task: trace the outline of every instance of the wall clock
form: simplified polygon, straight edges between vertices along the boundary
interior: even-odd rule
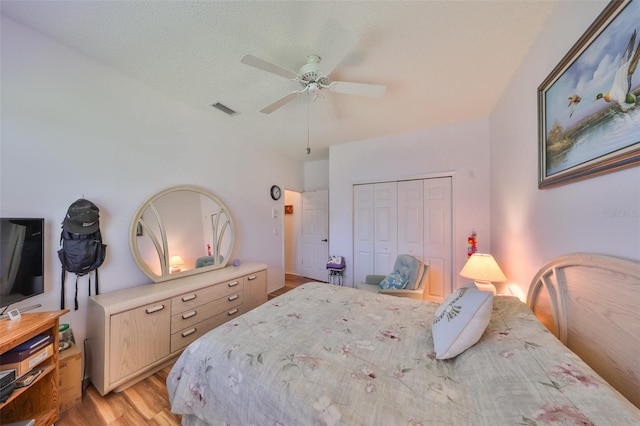
[[[270,194],[273,200],[279,200],[281,196],[281,190],[279,186],[275,185],[273,185],[270,190]]]

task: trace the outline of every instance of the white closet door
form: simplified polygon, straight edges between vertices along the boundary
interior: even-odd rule
[[[397,182],[382,183],[374,184],[374,235],[375,239],[374,248],[374,266],[375,274],[386,275],[392,271],[397,255]]]
[[[423,261],[423,244],[424,238],[423,225],[424,221],[423,180],[398,181],[398,240],[397,254],[409,254]]]
[[[424,261],[428,266],[429,278],[426,298],[436,302],[441,302],[452,292],[452,225],[451,221],[452,213],[451,184],[451,178],[424,179]]]
[[[311,192],[304,192],[302,196],[303,208],[303,230],[303,270],[304,276],[320,281],[327,281],[327,277],[326,264],[328,260],[328,190],[320,190]]]
[[[452,291],[452,180],[449,176],[444,178],[424,179],[374,184],[353,185],[354,213],[354,282],[364,282],[366,275],[371,274],[387,275],[392,269],[397,255],[403,253],[411,254],[429,265],[429,276],[427,284],[427,299],[442,302]]]
[[[374,238],[374,188],[373,184],[366,184],[364,185],[354,185],[353,189],[354,233],[353,239],[354,249],[354,260],[353,258],[354,269],[353,273],[354,282],[365,282],[366,275],[374,273],[374,247],[375,243]]]

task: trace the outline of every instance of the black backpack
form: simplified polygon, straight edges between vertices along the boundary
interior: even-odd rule
[[[63,221],[60,243],[62,247],[58,252],[58,256],[62,264],[61,310],[65,308],[65,276],[67,271],[76,274],[75,305],[75,310],[78,310],[77,288],[79,276],[84,276],[95,270],[95,295],[99,294],[98,268],[104,262],[106,253],[106,245],[102,243],[99,220],[99,210],[92,202],[81,198],[71,204]],[[89,296],[91,293],[91,281],[89,277]]]

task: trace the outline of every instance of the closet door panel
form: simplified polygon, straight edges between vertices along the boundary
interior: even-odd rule
[[[374,248],[375,244],[374,235],[374,189],[373,184],[353,186],[354,214],[354,282],[365,282],[366,275],[374,273]]]
[[[451,218],[452,214],[451,201],[451,178],[438,178],[436,179],[425,179],[424,184],[424,261],[429,267],[429,276],[427,294],[428,299],[437,302],[442,302],[447,295],[451,293],[452,273],[451,274],[452,238]]]
[[[384,183],[374,184],[374,250],[375,274],[386,275],[392,271],[397,253],[397,182]]]
[[[398,248],[397,250],[398,254],[409,254],[423,261],[424,214],[423,185],[423,180],[398,181],[398,204],[397,208],[398,214]]]
[[[442,303],[448,294],[445,293],[446,284],[444,273],[445,267],[445,263],[442,259],[434,257],[427,258],[428,272],[427,290],[425,298],[429,300]]]

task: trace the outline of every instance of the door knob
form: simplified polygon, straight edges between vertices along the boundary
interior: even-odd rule
[[[328,239],[322,239],[324,240],[320,240],[323,242],[328,242]]]

